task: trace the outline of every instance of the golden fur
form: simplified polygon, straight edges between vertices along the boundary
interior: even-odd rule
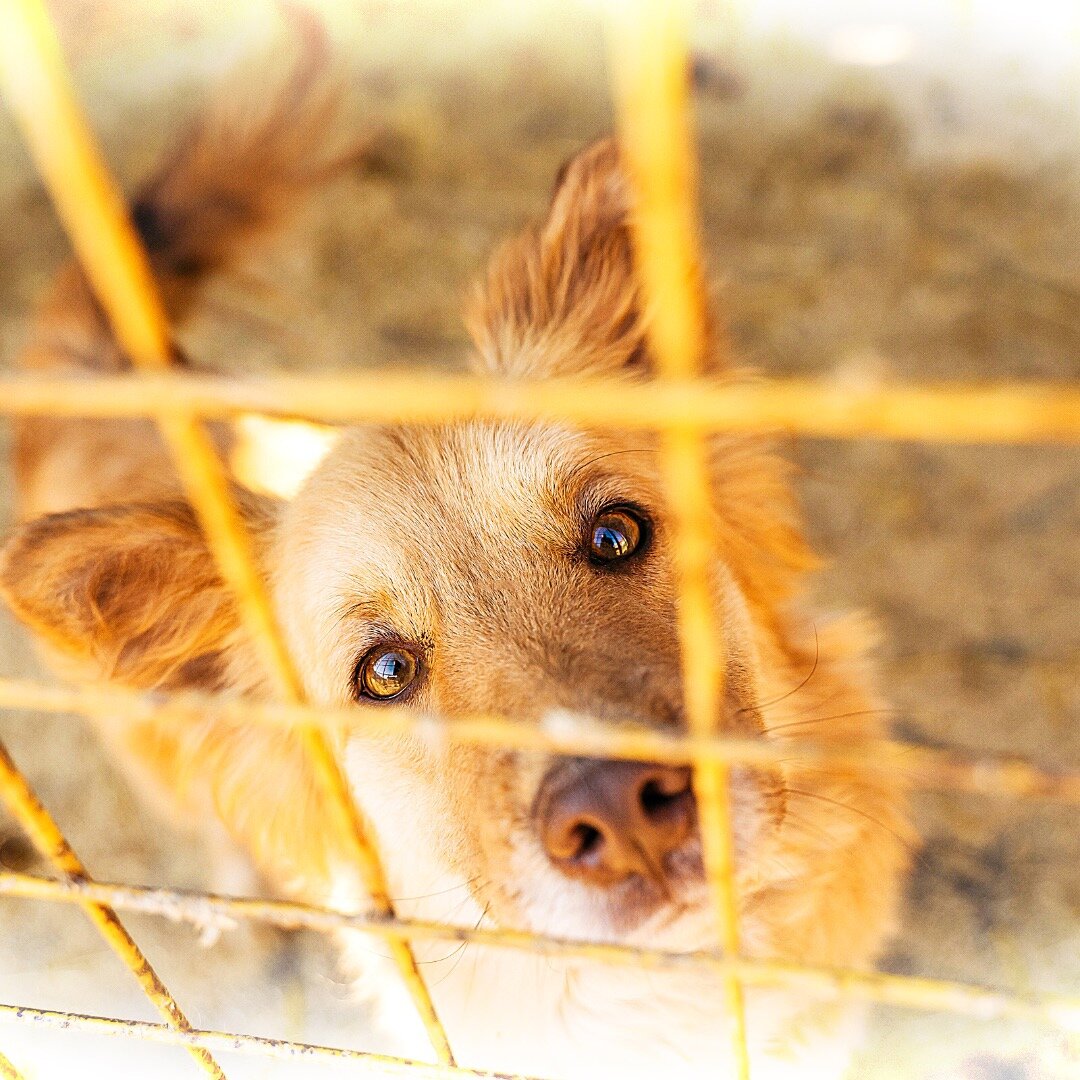
[[[682,722],[673,576],[654,436],[474,420],[437,427],[360,428],[349,433],[287,505],[240,494],[284,628],[313,702],[346,705],[358,656],[387,634],[416,644],[426,672],[411,704],[442,716],[492,712],[538,722],[568,712],[677,728]],[[722,724],[791,746],[786,763],[770,775],[735,774],[735,818],[744,945],[749,954],[845,967],[871,964],[893,926],[911,840],[901,785],[801,763],[798,740],[808,736],[876,737],[881,713],[858,620],[815,613],[800,596],[802,577],[813,565],[780,461],[759,438],[715,437],[710,443],[716,603],[722,612],[729,686]],[[24,519],[0,560],[2,594],[64,672],[148,688],[199,688],[248,697],[266,693],[257,662],[153,427],[142,423],[32,419],[19,424],[15,453]],[[356,796],[376,828],[394,895],[418,897],[403,913],[690,949],[712,946],[716,936],[694,842],[674,870],[683,906],[637,919],[587,885],[562,880],[542,856],[528,812],[550,760],[540,755],[365,735],[359,722],[340,746]],[[713,976],[632,974],[476,950],[433,990],[463,1063],[557,1075],[723,1075],[722,996]],[[584,151],[561,174],[546,218],[497,253],[467,315],[480,367],[494,378],[531,379],[586,373],[647,380],[651,369],[629,238],[630,197],[611,141]],[[318,902],[362,906],[343,838],[333,835],[295,738],[251,725],[102,724],[107,741],[146,790],[190,820],[216,817],[276,886]],[[197,299],[199,285],[322,171],[312,163],[311,73],[301,71],[266,119],[231,129],[216,116],[193,132],[134,206],[172,314],[179,319]],[[850,1041],[848,1014],[779,994],[750,994],[750,1026],[758,1077],[838,1076]],[[24,363],[48,371],[117,370],[126,365],[78,269],[64,270],[44,308]],[[602,506],[628,500],[647,510],[656,531],[646,556],[625,571],[601,573],[575,555],[583,524]]]

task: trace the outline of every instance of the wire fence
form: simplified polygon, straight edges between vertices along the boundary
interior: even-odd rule
[[[411,941],[435,938],[658,969],[708,965],[722,975],[730,1026],[726,1034],[735,1078],[750,1077],[742,998],[744,987],[772,986],[985,1018],[1013,1017],[1080,1033],[1080,996],[1003,992],[960,982],[752,960],[742,956],[735,895],[729,780],[732,765],[769,765],[785,752],[760,741],[728,736],[713,729],[723,691],[724,658],[708,581],[711,547],[707,500],[706,437],[717,431],[779,431],[834,438],[882,437],[940,442],[1080,442],[1080,391],[1036,385],[859,389],[790,380],[721,385],[700,378],[707,339],[695,212],[696,165],[689,122],[686,45],[677,5],[641,0],[620,4],[610,26],[611,62],[620,140],[635,198],[635,245],[659,377],[639,387],[592,380],[511,385],[467,377],[398,374],[252,381],[171,373],[169,329],[146,259],[76,100],[41,0],[5,0],[0,38],[0,89],[24,135],[80,260],[137,375],[70,381],[30,376],[0,377],[0,414],[155,418],[225,581],[231,586],[280,699],[277,703],[232,702],[190,695],[141,694],[101,685],[63,689],[14,679],[0,680],[0,709],[99,715],[134,721],[155,716],[241,719],[298,730],[372,902],[363,916],[283,900],[259,900],[94,882],[8,754],[0,747],[0,796],[59,875],[57,880],[0,872],[0,895],[79,905],[134,976],[164,1019],[158,1024],[0,1004],[0,1020],[177,1044],[207,1076],[225,1076],[213,1054],[228,1051],[291,1059],[338,1059],[386,1076],[489,1076],[458,1066],[412,952]],[[391,707],[364,721],[366,731],[412,731],[489,745],[593,756],[693,763],[705,865],[720,925],[719,949],[687,954],[550,938],[508,929],[470,929],[398,918],[367,825],[352,798],[327,734],[357,722],[355,713],[311,708],[281,635],[244,526],[229,493],[227,473],[206,432],[204,422],[253,412],[334,422],[403,420],[425,424],[476,416],[551,419],[596,427],[631,426],[660,432],[679,592],[678,617],[688,729],[685,735],[580,722],[553,727],[483,716],[444,722]],[[383,938],[423,1022],[439,1064],[193,1027],[120,921],[118,910],[222,928],[247,919],[288,929],[363,930]],[[1080,770],[1044,768],[1018,758],[932,749],[890,740],[852,744],[800,742],[800,755],[828,766],[904,774],[916,786],[1080,803]],[[17,1066],[0,1055],[0,1077],[20,1077]]]

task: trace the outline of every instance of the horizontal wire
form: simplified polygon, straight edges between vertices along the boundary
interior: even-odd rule
[[[249,412],[335,423],[362,422],[433,424],[471,416],[525,420],[564,421],[579,425],[659,430],[687,426],[734,433],[768,431],[822,438],[879,438],[939,443],[1013,444],[1080,441],[1080,390],[1051,382],[879,387],[850,386],[825,380],[783,379],[741,382],[711,378],[681,378],[637,384],[597,378],[512,381],[420,370],[409,372],[376,372],[348,375],[268,376],[255,380],[184,373],[65,378],[15,374],[0,376],[0,414],[111,418],[182,415],[222,419]]]
[[[414,734],[437,744],[444,740],[528,751],[684,764],[693,761],[727,762],[765,768],[785,763],[882,774],[924,789],[958,791],[972,794],[1043,799],[1080,806],[1080,767],[1051,768],[1017,757],[924,746],[888,739],[862,740],[858,743],[789,737],[773,740],[722,735],[702,736],[603,723],[583,717],[561,717],[535,724],[490,715],[443,719],[403,707],[381,706],[377,709],[337,709],[251,701],[186,693],[173,695],[139,692],[111,686],[60,687],[0,676],[0,710],[29,711],[104,717],[142,724],[156,719],[177,723],[215,722],[285,728],[309,725],[364,736]]]
[[[0,896],[75,903],[96,900],[128,912],[158,916],[204,928],[233,929],[239,921],[256,921],[282,929],[320,932],[357,931],[386,937],[463,942],[481,946],[529,951],[551,958],[630,966],[652,971],[710,968],[760,989],[788,989],[831,998],[842,997],[925,1011],[942,1011],[984,1020],[1006,1017],[1050,1025],[1071,1032],[1080,1032],[1080,997],[1059,994],[1015,993],[957,981],[784,962],[727,957],[716,951],[675,952],[624,945],[578,941],[501,928],[457,927],[443,923],[385,917],[376,913],[352,914],[293,901],[227,897],[207,893],[98,882],[67,882],[7,871],[0,873]]]
[[[237,1033],[205,1029],[176,1030],[161,1024],[0,1003],[0,1021],[35,1026],[50,1030],[73,1031],[183,1046],[222,1053],[235,1053],[288,1061],[315,1060],[359,1065],[372,1075],[382,1077],[403,1077],[407,1080],[462,1078],[477,1080],[533,1080],[523,1075],[472,1069],[450,1065],[436,1065],[378,1053]]]

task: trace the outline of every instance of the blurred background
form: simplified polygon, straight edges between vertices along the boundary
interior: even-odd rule
[[[726,0],[694,4],[694,96],[701,157],[701,212],[710,271],[743,359],[769,373],[865,382],[1019,380],[1075,381],[1080,373],[1080,10],[1074,0]],[[459,318],[462,296],[495,244],[541,210],[560,162],[612,126],[600,0],[294,2],[324,17],[347,96],[343,133],[371,133],[371,150],[236,273],[217,284],[183,340],[192,357],[226,371],[320,370],[414,364],[460,369],[468,346]],[[830,564],[816,586],[825,605],[862,607],[882,623],[884,686],[897,710],[897,734],[919,742],[1023,753],[1045,762],[1080,763],[1080,576],[1077,569],[1080,467],[1068,448],[952,448],[869,442],[791,441],[810,533]],[[884,963],[888,969],[1026,990],[1080,992],[1080,834],[1075,807],[923,794],[917,808],[926,845],[910,887],[903,930]],[[130,186],[146,175],[166,144],[239,64],[258,82],[291,57],[281,5],[264,0],[53,0],[51,6],[81,95],[116,173]],[[133,916],[127,920],[195,1025],[360,1047],[377,1046],[324,941],[242,927],[203,947],[192,929]],[[198,842],[163,825],[135,799],[78,719],[0,714],[0,734],[97,878],[206,889],[210,857]],[[1078,1051],[1051,1030],[879,1009],[852,1077],[861,1080],[1064,1080],[1080,1073]],[[0,1001],[156,1020],[133,982],[76,909],[8,900],[0,901]],[[69,249],[8,119],[0,117],[0,365],[13,366],[33,305]],[[76,1052],[81,1076],[192,1076],[183,1051],[0,1026],[0,1048],[31,1076],[65,1077]],[[0,674],[44,676],[23,633],[0,614]],[[0,861],[12,868],[44,871],[18,830],[0,811]],[[316,1072],[221,1055],[231,1077],[296,1077]],[[11,481],[5,454],[0,480],[0,528],[10,523]]]

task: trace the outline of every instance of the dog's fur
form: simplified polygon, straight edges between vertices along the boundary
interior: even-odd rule
[[[474,420],[440,426],[361,427],[347,433],[294,500],[284,504],[238,491],[288,641],[314,703],[349,704],[357,658],[385,636],[416,643],[426,669],[412,705],[445,717],[487,712],[539,723],[565,713],[678,728],[683,722],[668,525],[654,436]],[[791,749],[774,774],[734,774],[739,906],[747,954],[841,967],[871,964],[893,925],[911,840],[901,785],[800,761],[800,738],[877,736],[881,711],[865,656],[867,635],[857,619],[813,612],[800,597],[801,578],[812,566],[780,462],[759,438],[710,439],[715,601],[722,618],[729,691],[720,723]],[[3,595],[65,673],[150,688],[265,696],[263,674],[154,429],[147,423],[29,419],[18,426],[15,461],[25,523],[8,541],[0,567]],[[695,838],[672,861],[667,898],[638,877],[607,891],[563,877],[543,854],[530,813],[539,783],[553,763],[547,757],[410,737],[374,738],[362,731],[364,701],[339,747],[357,800],[373,826],[402,915],[684,950],[713,947],[717,938]],[[724,994],[713,972],[645,972],[471,946],[450,960],[445,946],[417,946],[437,1006],[463,1064],[557,1076],[727,1076]],[[545,219],[498,251],[468,313],[478,368],[500,380],[584,374],[647,380],[651,365],[630,243],[630,196],[613,142],[598,143],[563,169]],[[103,735],[147,792],[186,820],[218,819],[277,887],[317,902],[362,909],[364,898],[295,735],[241,724],[102,723]],[[173,318],[186,314],[206,277],[222,267],[317,175],[309,86],[298,80],[271,119],[236,129],[212,119],[198,126],[133,209]],[[846,1065],[856,1013],[776,991],[749,991],[748,1021],[756,1078],[838,1077]],[[80,270],[61,273],[24,358],[25,367],[57,374],[122,370],[127,366]],[[646,509],[654,528],[645,556],[618,570],[599,569],[580,556],[581,539],[599,508],[627,501]],[[380,996],[412,1055],[425,1051],[393,973],[377,959],[378,945],[357,936],[343,940],[361,985]]]

